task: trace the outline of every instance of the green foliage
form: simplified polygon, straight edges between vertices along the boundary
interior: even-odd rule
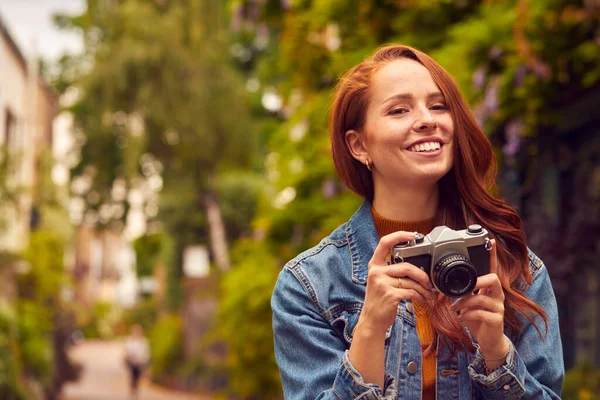
[[[17,321],[13,310],[6,303],[0,303],[0,398],[14,400],[26,400],[28,397],[24,389],[21,379],[23,373],[17,343],[18,330]]]
[[[9,221],[8,216],[19,212],[18,201],[19,195],[25,190],[16,182],[9,180],[9,176],[14,172],[14,168],[9,167],[16,161],[15,159],[19,155],[7,151],[6,146],[2,146],[0,149],[0,229],[5,229]]]
[[[562,398],[565,400],[588,400],[595,399],[600,391],[600,370],[599,370],[588,363],[584,363],[577,366],[567,372],[563,387]]]
[[[93,62],[87,70],[76,67],[85,61],[65,58],[62,63],[62,72],[55,81],[56,87],[64,91],[76,88],[80,94],[69,110],[73,113],[76,125],[81,134],[81,162],[73,169],[74,176],[89,178],[90,186],[77,195],[85,200],[88,211],[99,210],[114,203],[112,189],[115,181],[124,181],[129,189],[155,176],[160,176],[164,184],[161,194],[161,220],[177,242],[186,241],[179,234],[184,232],[193,237],[192,243],[201,241],[206,224],[203,214],[202,200],[224,165],[227,170],[252,167],[257,147],[256,135],[248,115],[243,88],[235,71],[229,65],[225,26],[221,3],[217,1],[171,1],[167,4],[135,0],[128,0],[109,4],[90,2],[86,14],[70,18],[63,16],[58,18],[61,26],[82,32],[86,39],[85,58]],[[156,160],[155,167],[149,168],[148,158]],[[126,215],[122,214],[107,219],[123,219]],[[183,217],[177,210],[185,210]],[[171,209],[171,197],[175,198]]]
[[[273,398],[280,393],[279,375],[273,353],[273,339],[271,325],[270,298],[279,270],[277,261],[263,243],[249,240],[239,240],[232,251],[234,268],[223,278],[221,302],[216,335],[226,343],[228,349],[227,364],[231,379],[229,389],[233,392],[243,396],[261,396],[256,398]]]
[[[73,232],[73,228],[70,222],[67,208],[68,198],[68,189],[57,187],[52,178],[52,171],[55,161],[53,157],[51,149],[45,149],[38,155],[39,171],[36,193],[36,197],[34,200],[35,206],[40,216],[39,226],[34,226],[34,230],[52,232],[66,242],[72,238]]]
[[[182,341],[183,331],[182,326],[183,322],[180,316],[172,314],[165,314],[160,317],[155,325],[149,333],[149,339],[151,344],[152,364],[152,377],[158,377],[176,369],[180,365],[183,353],[183,346]]]
[[[226,227],[226,231],[229,238],[233,239],[244,236],[250,235],[252,231],[252,222],[256,214],[258,205],[257,200],[264,183],[264,178],[253,172],[241,172],[236,171],[223,174],[219,180],[214,185],[221,207],[221,211]]]
[[[158,318],[158,307],[153,298],[144,298],[139,300],[133,308],[125,311],[123,315],[123,320],[128,328],[136,323],[142,326],[146,332],[150,332]]]
[[[163,234],[149,234],[140,237],[134,241],[133,245],[136,255],[136,259],[137,277],[143,277],[152,276],[156,265],[159,260],[162,253],[163,241],[164,241]]]
[[[22,301],[19,305],[18,328],[19,334],[18,341],[25,370],[29,376],[33,377],[47,388],[51,386],[55,370],[54,360],[54,356],[51,338],[52,324],[46,309],[33,301]]]
[[[60,292],[62,285],[67,283],[63,264],[65,243],[63,239],[59,234],[48,231],[38,231],[30,233],[30,239],[29,246],[25,253],[25,258],[30,266],[29,271],[19,276],[18,280],[20,296],[27,299],[33,300],[46,307],[52,307],[57,305]]]
[[[66,314],[60,297],[62,291],[69,283],[66,276],[63,262],[66,243],[64,235],[53,231],[40,230],[30,233],[28,247],[24,254],[24,259],[29,267],[17,276],[17,283],[19,298],[17,305],[19,312],[17,323],[19,334],[18,345],[21,355],[24,372],[41,383],[43,388],[50,394],[60,389],[63,370],[57,361],[57,357],[66,357],[65,348],[61,345],[57,345],[53,340],[59,332],[68,334],[70,328],[63,324],[64,319],[60,317]],[[64,364],[65,368],[72,365]]]
[[[112,303],[103,301],[96,301],[90,309],[86,308],[79,310],[78,321],[78,325],[82,331],[85,338],[92,339],[103,339],[108,340],[114,337],[118,332],[118,326],[121,319],[121,310]]]

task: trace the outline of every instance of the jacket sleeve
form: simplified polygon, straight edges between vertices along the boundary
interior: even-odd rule
[[[485,399],[560,399],[564,374],[564,365],[561,340],[559,329],[557,304],[550,279],[547,270],[539,258],[530,252],[532,263],[537,264],[532,283],[526,293],[529,298],[537,304],[542,307],[548,317],[548,328],[546,333],[544,321],[541,317],[536,317],[535,321],[542,335],[540,336],[534,325],[525,320],[522,331],[514,344],[510,342],[510,350],[505,364],[496,370],[486,375],[481,352],[478,350],[474,360],[469,367],[469,373],[473,382]]]
[[[286,400],[327,399],[396,399],[397,393],[394,379],[386,373],[384,394],[378,385],[365,383],[358,372],[349,361],[346,345],[323,316],[314,291],[309,281],[297,275],[297,271],[284,268],[279,277],[272,296],[271,303],[273,314],[273,322],[275,353]]]

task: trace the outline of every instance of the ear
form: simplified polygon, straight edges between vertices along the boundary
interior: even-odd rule
[[[368,152],[364,143],[364,139],[363,135],[359,132],[354,130],[348,130],[345,134],[345,138],[346,144],[351,153],[356,160],[364,164],[366,160],[370,158]]]

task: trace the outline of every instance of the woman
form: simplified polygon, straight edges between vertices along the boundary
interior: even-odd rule
[[[488,193],[495,183],[495,161],[490,143],[477,124],[449,74],[426,54],[406,46],[393,45],[384,47],[345,74],[338,83],[329,125],[335,166],[342,181],[366,200],[353,217],[317,245],[289,262],[281,272],[272,299],[275,351],[286,399],[559,399],[564,372],[556,303],[548,273],[541,260],[528,250],[518,214],[503,202]],[[387,265],[392,245],[415,239],[415,232],[429,233],[434,227],[443,225],[461,231],[471,224],[481,224],[491,236],[489,256],[490,273],[478,276],[474,292],[457,300],[434,291],[429,275],[407,262]]]
[[[130,392],[132,396],[137,397],[139,381],[145,368],[147,367],[150,360],[150,347],[148,339],[145,337],[143,328],[140,324],[136,324],[131,327],[130,334],[125,341],[124,350],[124,360],[129,372],[130,380]]]

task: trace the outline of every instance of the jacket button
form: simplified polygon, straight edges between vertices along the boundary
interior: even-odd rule
[[[510,386],[507,384],[503,386],[503,389],[506,391],[510,389]]]
[[[407,302],[406,307],[406,309],[409,313],[413,314],[414,312],[414,307],[412,303],[411,302]]]
[[[407,364],[407,368],[408,372],[412,374],[416,372],[418,367],[416,362],[412,361],[411,361]]]

